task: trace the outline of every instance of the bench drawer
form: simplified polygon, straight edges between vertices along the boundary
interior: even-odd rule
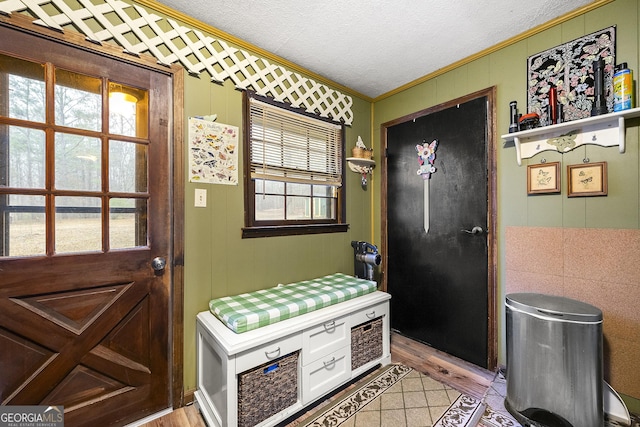
[[[298,333],[277,340],[239,354],[236,359],[236,366],[235,370],[236,374],[241,373],[247,370],[272,361],[302,348],[302,335]]]
[[[323,395],[347,381],[351,378],[351,367],[350,348],[346,347],[310,363],[302,368],[303,400],[303,404],[310,402]]]
[[[303,340],[302,363],[306,365],[339,349],[349,345],[350,324],[348,316],[343,316],[313,327],[308,329],[303,332]]]
[[[388,316],[388,304],[383,303],[381,304],[377,304],[352,314],[350,322],[352,327],[370,321],[379,317]]]

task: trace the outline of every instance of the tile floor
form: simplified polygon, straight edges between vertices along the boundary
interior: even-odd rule
[[[506,394],[506,378],[499,372],[483,398],[486,409],[478,425],[484,427],[522,427],[509,413],[504,406],[504,401]],[[636,415],[632,414],[632,423],[631,427],[640,427],[640,418]],[[618,427],[623,425],[620,423],[605,421],[605,427]]]
[[[483,399],[486,408],[478,426],[487,427],[522,427],[510,414],[506,409],[504,405],[504,401],[506,394],[506,380],[502,374],[498,373],[491,385],[488,389]]]

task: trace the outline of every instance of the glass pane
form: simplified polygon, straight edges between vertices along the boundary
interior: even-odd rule
[[[147,192],[147,161],[148,157],[146,145],[120,141],[109,141],[109,186],[111,192]]]
[[[15,126],[0,125],[0,186],[18,188],[45,188],[45,131]]]
[[[95,251],[102,251],[101,199],[96,197],[64,197],[60,196],[55,198],[55,253],[61,253]]]
[[[311,185],[307,184],[302,184],[288,183],[287,186],[287,194],[292,195],[296,195],[307,196],[311,195]]]
[[[314,210],[313,215],[314,219],[336,219],[335,208],[335,199],[321,198],[313,198]]]
[[[110,249],[129,248],[140,246],[147,246],[147,201],[144,199],[133,199],[115,198],[110,200],[110,221],[109,225],[110,245]]]
[[[148,133],[148,97],[147,91],[126,86],[111,82],[109,85],[109,133],[146,138]]]
[[[41,123],[45,121],[45,96],[44,65],[21,60],[0,54],[0,115],[18,119],[27,120]]]
[[[284,195],[285,183],[277,181],[267,181],[259,179],[255,179],[255,194],[280,194]]]
[[[320,185],[314,185],[313,188],[313,195],[316,196],[331,197],[336,198],[337,196],[337,188],[332,186]]]
[[[311,199],[307,197],[287,197],[287,220],[296,220],[311,219]]]
[[[46,229],[44,208],[45,204],[45,200],[44,196],[37,196],[15,195],[8,196],[9,203],[5,205],[4,200],[8,199],[6,196],[0,196],[0,213],[5,229],[0,256],[31,256],[44,255],[46,252]]]
[[[95,191],[101,190],[101,145],[99,139],[90,137],[69,134],[57,133],[55,136],[55,186],[57,189]]]
[[[99,79],[59,69],[56,69],[55,102],[55,123],[62,126],[97,131],[101,130],[102,124],[101,80]]]
[[[284,220],[284,196],[270,196],[256,195],[255,202],[255,218],[257,221],[272,220]]]
[[[274,181],[264,181],[265,183],[265,187],[266,193],[275,194],[284,194],[285,184],[284,182]]]

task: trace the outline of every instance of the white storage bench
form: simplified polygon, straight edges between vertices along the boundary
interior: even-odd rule
[[[197,390],[195,394],[196,403],[209,426],[222,427],[272,426],[294,414],[323,396],[378,364],[390,364],[389,293],[376,291],[331,306],[239,334],[232,331],[209,311],[198,313],[197,318]],[[356,364],[352,366],[352,351],[356,353]]]

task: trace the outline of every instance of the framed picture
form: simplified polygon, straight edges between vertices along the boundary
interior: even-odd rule
[[[568,193],[568,197],[591,196],[607,196],[607,162],[599,162],[597,163],[587,163],[567,166]]]
[[[576,120],[590,116],[594,97],[593,63],[598,58],[602,58],[605,66],[603,75],[607,110],[613,111],[613,99],[612,82],[615,64],[616,36],[616,26],[611,26],[528,57],[527,64],[527,112],[539,114],[541,123],[547,123],[547,106],[549,102],[549,91],[552,86],[557,87],[557,100],[563,107],[563,121]]]
[[[561,191],[560,184],[560,162],[553,162],[551,163],[545,163],[527,166],[527,195],[550,193],[558,193]]]

